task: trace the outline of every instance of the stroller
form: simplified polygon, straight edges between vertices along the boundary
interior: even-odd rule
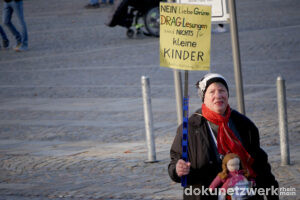
[[[127,28],[127,37],[131,39],[134,35],[139,36],[143,34],[148,36],[152,36],[159,37],[159,25],[160,27],[159,20],[160,16],[159,15],[159,4],[160,0],[116,0],[113,8],[106,25],[110,27],[114,27],[118,25]]]

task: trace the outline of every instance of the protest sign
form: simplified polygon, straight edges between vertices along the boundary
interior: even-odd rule
[[[229,21],[229,15],[227,11],[227,1],[225,0],[177,0],[177,3],[190,4],[194,4],[211,5],[212,7],[212,11],[211,16],[212,14],[212,23],[228,23]]]
[[[165,3],[161,2],[160,5],[160,65],[166,67],[185,70],[209,70],[210,66],[210,54],[211,32],[211,6],[199,5],[185,4]]]

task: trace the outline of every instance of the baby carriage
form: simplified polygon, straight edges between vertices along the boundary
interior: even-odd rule
[[[160,0],[116,0],[113,8],[108,20],[106,24],[110,27],[114,27],[118,25],[127,28],[127,36],[131,39],[134,35],[138,36],[143,34],[149,36],[153,36],[158,37],[159,35],[159,4]]]

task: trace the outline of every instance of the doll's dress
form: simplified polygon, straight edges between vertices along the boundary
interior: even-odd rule
[[[222,187],[223,189],[224,187],[227,191],[228,188],[233,188],[234,190],[234,192],[231,197],[232,200],[241,200],[246,199],[248,198],[246,189],[247,190],[249,187],[249,183],[247,179],[243,174],[243,171],[242,170],[231,172],[230,172],[227,179],[224,183]]]
[[[243,172],[242,170],[238,170],[238,171],[229,172],[227,178],[224,180],[223,180],[218,176],[216,177],[212,183],[211,182],[210,188],[213,189],[217,188],[218,186],[222,184],[221,189],[225,190],[226,191],[229,189],[227,188],[232,188],[238,191],[239,192],[237,195],[236,193],[232,195],[232,199],[246,199],[245,195],[241,195],[240,190],[241,192],[241,188],[245,188],[245,189],[249,188],[249,183],[245,176],[244,177]],[[225,195],[219,195],[218,198],[220,200],[226,199]]]
[[[227,190],[229,188],[233,188],[238,184],[236,183],[244,182],[248,182],[248,181],[244,175],[243,176],[243,172],[242,170],[238,170],[238,171],[229,172],[227,179],[226,179],[221,188],[225,188]]]

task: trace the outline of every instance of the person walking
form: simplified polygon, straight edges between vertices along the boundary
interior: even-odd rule
[[[188,163],[182,159],[182,134],[183,128],[182,124],[178,127],[177,132],[170,150],[170,156],[171,160],[168,166],[168,172],[171,179],[176,182],[180,182],[182,176],[187,176],[187,185],[184,189],[184,199],[218,199],[217,195],[198,192],[207,189],[218,173],[222,171],[222,159],[228,153],[233,153],[238,155],[244,167],[247,171],[250,179],[255,181],[257,189],[262,188],[266,191],[266,189],[274,189],[278,188],[278,183],[271,171],[271,167],[268,161],[268,157],[264,150],[260,147],[259,134],[258,129],[253,122],[244,115],[231,108],[228,103],[229,95],[228,83],[222,75],[213,73],[209,73],[197,82],[198,93],[202,100],[202,107],[195,112],[188,120]],[[278,195],[270,192],[266,196],[268,200],[274,199],[278,200]],[[263,200],[264,196],[257,194],[249,199]]]
[[[28,49],[28,39],[27,28],[24,17],[23,10],[23,1],[21,0],[4,0],[3,15],[3,22],[8,28],[14,36],[16,40],[17,43],[15,48],[13,49],[18,52],[29,50]],[[13,12],[15,12],[19,20],[22,30],[20,35],[20,33],[13,24],[11,20]]]
[[[2,44],[4,49],[7,49],[9,46],[9,41],[5,32],[1,25],[0,26],[0,34],[2,38]]]

